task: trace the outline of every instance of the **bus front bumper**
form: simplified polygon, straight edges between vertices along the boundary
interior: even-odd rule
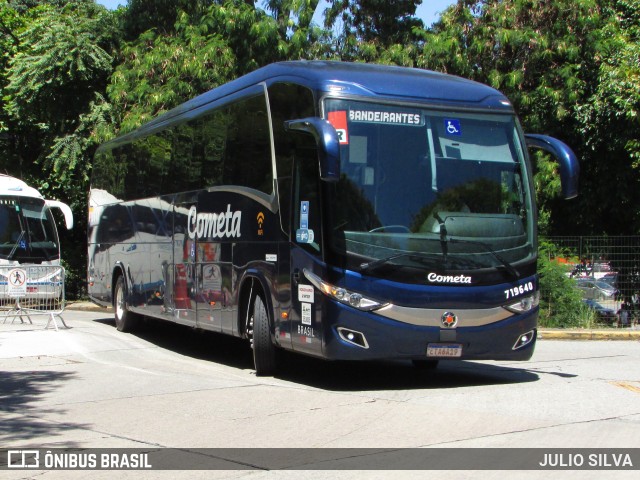
[[[339,360],[414,359],[501,360],[529,360],[533,354],[536,342],[538,309],[536,308],[526,313],[513,315],[506,319],[485,325],[450,328],[414,325],[389,319],[373,313],[362,312],[346,306],[332,302],[327,302],[328,311],[326,316],[327,322],[323,334],[323,355],[326,359]]]

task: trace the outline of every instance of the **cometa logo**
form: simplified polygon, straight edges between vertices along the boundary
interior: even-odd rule
[[[471,284],[473,279],[469,276],[462,275],[452,276],[439,275],[433,272],[428,274],[427,279],[429,282],[436,283],[443,283],[466,284]]]
[[[226,212],[214,213],[198,213],[195,205],[190,208],[187,221],[188,225],[188,234],[190,239],[232,237],[237,238],[241,236],[240,228],[241,222],[241,211],[232,212],[230,204],[227,207]]]

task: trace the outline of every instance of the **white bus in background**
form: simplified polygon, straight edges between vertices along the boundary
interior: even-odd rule
[[[38,286],[48,282],[55,282],[62,278],[61,273],[60,264],[60,242],[51,209],[56,208],[62,212],[67,229],[73,228],[73,215],[69,206],[59,201],[45,199],[38,190],[27,185],[24,181],[4,174],[0,174],[0,287],[7,285],[7,275],[12,269],[28,266],[32,277],[28,281],[29,293],[38,296]],[[1,297],[6,288],[0,288]]]

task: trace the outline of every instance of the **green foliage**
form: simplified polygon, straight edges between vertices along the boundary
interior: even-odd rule
[[[598,68],[589,97],[577,107],[578,131],[584,141],[587,153],[583,168],[584,190],[590,193],[580,200],[580,209],[590,212],[585,221],[604,231],[633,234],[640,232],[640,218],[637,211],[640,200],[640,38],[640,0],[635,0],[605,1],[603,11],[608,20],[598,33]]]
[[[538,266],[540,289],[540,307],[539,322],[541,327],[568,328],[591,328],[595,320],[594,314],[582,301],[580,291],[575,288],[575,281],[567,276],[568,270],[567,266],[554,260],[563,255],[555,245],[542,241],[539,249]]]
[[[109,109],[97,94],[105,89],[112,70],[113,54],[120,37],[117,14],[96,5],[93,0],[35,2],[23,1],[0,2],[0,43],[6,47],[0,60],[0,92],[2,99],[0,106],[0,144],[3,154],[0,158],[0,170],[23,178],[48,197],[61,199],[71,206],[75,217],[75,228],[72,232],[60,231],[61,239],[71,278],[81,278],[86,267],[85,254],[86,200],[91,159],[95,145],[92,136],[99,140],[105,122],[112,124],[114,119],[104,116]],[[69,290],[69,296],[76,296],[79,284]]]
[[[22,124],[40,124],[41,128],[58,130],[64,127],[63,122],[76,123],[80,111],[73,107],[86,105],[91,86],[98,79],[105,83],[111,71],[111,56],[95,42],[94,32],[95,28],[92,21],[78,22],[77,18],[52,11],[35,22],[21,34],[21,43],[27,47],[12,59],[8,84],[6,90],[9,100],[7,104],[7,112]],[[65,107],[60,109],[62,99]]]
[[[86,141],[92,128],[87,127],[85,118],[94,98],[94,91],[105,87],[112,68],[112,56],[104,49],[114,47],[110,39],[113,35],[113,17],[102,8],[97,8],[93,2],[73,2],[58,8],[46,5],[29,10],[28,20],[17,33],[18,45],[7,70],[7,83],[4,89],[4,113],[15,137],[14,145],[28,153],[33,163],[17,174],[37,176],[37,171],[46,171],[49,176],[33,182],[47,193],[77,200],[82,193],[77,191],[77,185],[87,185],[90,153]]]
[[[424,27],[423,22],[414,15],[421,0],[330,0],[330,5],[325,12],[325,28],[334,28],[333,55],[343,60],[388,63],[410,66],[414,66],[414,59],[410,58],[415,51],[414,45],[419,41],[419,33]],[[389,55],[388,49],[394,50]]]
[[[129,0],[128,5],[112,13],[90,0],[0,0],[0,170],[20,176],[52,196],[70,202],[80,222],[71,237],[62,239],[66,249],[81,253],[84,240],[82,229],[92,154],[98,143],[131,129],[188,99],[268,63],[281,60],[329,58],[429,68],[485,82],[504,92],[513,102],[526,130],[557,136],[573,147],[581,161],[581,197],[571,202],[560,201],[558,168],[547,156],[536,154],[534,160],[540,231],[548,234],[583,233],[636,234],[640,232],[640,19],[640,0],[510,0],[458,0],[430,30],[414,14],[421,0],[330,0],[322,27],[311,22],[320,0]],[[572,318],[568,311],[577,305],[558,293],[566,286],[556,264],[545,261],[546,254],[541,254],[542,289],[548,281],[551,289],[542,312],[551,312],[553,318]],[[74,253],[80,270],[83,255]]]
[[[423,32],[422,50],[416,59],[417,66],[444,71],[488,83],[506,94],[513,101],[527,131],[550,134],[564,140],[576,151],[581,163],[581,196],[570,203],[558,199],[550,165],[538,165],[536,182],[539,203],[542,207],[543,230],[558,234],[592,233],[633,234],[640,232],[640,218],[637,207],[640,203],[640,144],[637,113],[640,106],[639,65],[640,52],[638,44],[640,0],[559,0],[540,2],[529,0],[500,1],[496,0],[461,0],[448,9],[431,31]]]
[[[443,15],[441,20],[427,36],[422,53],[417,61],[419,66],[440,67],[444,70],[488,84],[500,90],[510,98],[522,116],[526,127],[537,131],[570,121],[575,104],[588,87],[587,82],[591,73],[585,60],[594,53],[593,31],[601,20],[595,0],[558,0],[547,2],[524,0],[506,2],[494,0],[460,1]]]
[[[107,88],[107,93],[111,102],[117,106],[120,132],[128,132],[157,115],[231,78],[232,53],[220,36],[210,36],[202,33],[202,29],[208,29],[207,24],[182,26],[177,33],[171,36],[158,35],[155,31],[150,30],[141,35],[135,43],[125,46],[122,53],[124,60],[116,69]]]

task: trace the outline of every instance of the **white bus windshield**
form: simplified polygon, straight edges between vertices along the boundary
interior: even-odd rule
[[[339,133],[341,152],[341,176],[334,189],[336,207],[332,214],[333,248],[356,257],[368,268],[386,263],[433,269],[434,264],[453,270],[483,269],[504,266],[534,258],[534,234],[531,197],[523,147],[514,115],[443,111],[399,105],[379,104],[349,100],[327,99],[325,103],[326,117]]]
[[[59,247],[57,233],[50,210],[45,206],[45,202],[41,199],[22,197],[3,197],[0,201],[0,260],[22,263],[41,263],[59,258]]]

